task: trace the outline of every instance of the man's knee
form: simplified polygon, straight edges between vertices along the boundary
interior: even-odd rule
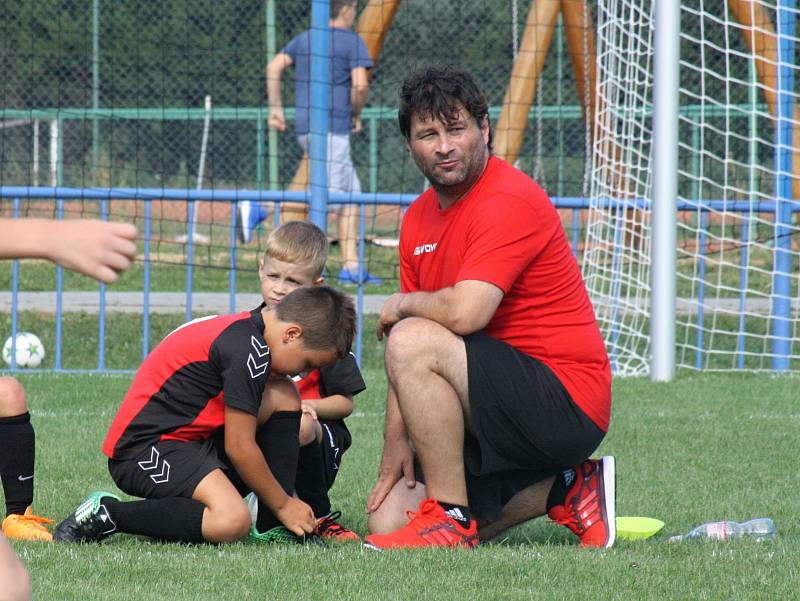
[[[404,526],[408,521],[407,511],[416,511],[426,495],[426,486],[421,482],[417,482],[415,487],[410,489],[406,485],[402,480],[395,485],[377,509],[368,515],[368,529],[371,534],[386,534]]]
[[[401,320],[393,326],[385,347],[385,358],[387,366],[391,364],[401,364],[406,363],[410,360],[418,361],[429,356],[434,359],[437,349],[437,340],[444,330],[442,326],[428,319],[413,317]]]
[[[390,510],[383,505],[378,509],[368,515],[368,530],[370,534],[387,534],[404,526],[408,520],[398,512]]]
[[[9,376],[0,377],[0,417],[11,417],[25,413],[28,409],[24,389],[21,383],[13,377]]]

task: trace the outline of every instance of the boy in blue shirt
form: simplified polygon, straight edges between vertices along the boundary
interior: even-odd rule
[[[360,133],[362,127],[360,113],[366,102],[368,91],[368,69],[374,67],[364,40],[352,30],[356,17],[356,0],[330,0],[330,112],[327,157],[328,189],[333,192],[361,193],[361,184],[352,161],[350,147],[350,133]],[[295,102],[295,132],[304,151],[308,151],[309,118],[311,102],[311,32],[307,30],[292,39],[267,65],[267,88],[270,110],[268,120],[269,126],[279,131],[286,131],[286,124],[281,96],[281,78],[285,69],[294,66]],[[338,235],[342,268],[339,275],[339,284],[355,284],[361,281],[371,284],[380,284],[382,280],[359,266],[357,251],[358,215],[356,205],[345,205],[339,210]],[[239,202],[240,216],[240,237],[245,243],[251,239],[253,229],[266,215],[255,202]]]

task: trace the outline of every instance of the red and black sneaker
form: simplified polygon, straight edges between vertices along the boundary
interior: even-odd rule
[[[576,480],[567,493],[563,505],[552,506],[547,515],[554,521],[567,527],[580,538],[581,546],[605,548],[611,547],[615,540],[615,462],[613,456],[606,456],[598,460],[587,460],[582,464],[573,468],[576,473]]]
[[[409,522],[403,527],[387,534],[373,534],[365,538],[363,546],[378,550],[405,548],[430,547],[456,547],[473,548],[477,546],[479,542],[477,524],[474,519],[470,521],[469,528],[464,528],[458,521],[447,515],[441,505],[434,499],[426,499],[421,502],[418,512],[408,511]]]
[[[341,516],[341,511],[335,511],[319,519],[315,531],[317,535],[325,539],[329,539],[333,541],[354,541],[356,542],[361,540],[357,533],[341,525],[337,521]]]

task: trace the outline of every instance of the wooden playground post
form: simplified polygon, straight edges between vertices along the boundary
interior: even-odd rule
[[[585,0],[562,0],[561,7],[564,30],[574,74],[579,98],[584,114],[584,120],[591,135],[591,128],[594,121],[594,110],[596,94],[597,73],[596,64],[596,46],[591,11]]]
[[[535,96],[537,82],[543,68],[552,40],[562,0],[534,0],[529,10],[518,56],[514,62],[508,87],[504,98],[503,105],[495,130],[494,146],[496,155],[511,163],[515,162],[521,149],[528,120],[528,115]]]
[[[370,0],[359,17],[356,29],[357,33],[363,38],[373,62],[377,66],[382,46],[394,17],[402,0]]]
[[[576,84],[579,100],[581,105],[586,132],[589,141],[587,147],[592,148],[593,133],[597,90],[596,44],[591,11],[585,0],[562,0],[561,7],[563,27]],[[575,211],[579,211],[580,223],[584,224],[587,217],[586,211],[578,209],[566,210],[561,209],[560,213],[571,216]],[[591,160],[588,155],[585,160]]]
[[[742,26],[742,35],[747,46],[755,56],[756,73],[763,84],[762,88],[769,111],[773,118],[777,117],[777,90],[778,40],[775,28],[764,6],[753,0],[728,0],[728,4],[733,15]],[[797,150],[800,145],[800,107],[795,101],[792,114],[793,127],[792,132],[792,195],[794,199],[800,199],[800,154]]]

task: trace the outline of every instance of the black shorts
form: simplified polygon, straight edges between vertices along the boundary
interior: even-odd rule
[[[215,435],[206,440],[189,442],[173,440],[163,441],[147,447],[134,459],[119,460],[109,459],[109,471],[115,483],[121,490],[129,495],[146,498],[185,497],[191,498],[197,486],[203,478],[216,469],[222,469],[243,496],[249,492],[229,462],[224,452],[224,429],[220,428]]]
[[[482,332],[465,336],[471,416],[471,430],[465,437],[465,465],[470,508],[480,520],[493,520],[515,493],[566,468],[583,462],[599,445],[605,434],[574,402],[564,386],[545,364]]]
[[[343,453],[348,450],[351,445],[352,439],[349,431],[342,421],[337,420],[335,421],[320,421],[322,432],[322,438],[320,445],[322,452],[325,468],[326,485],[328,490],[332,487],[341,464]]]

